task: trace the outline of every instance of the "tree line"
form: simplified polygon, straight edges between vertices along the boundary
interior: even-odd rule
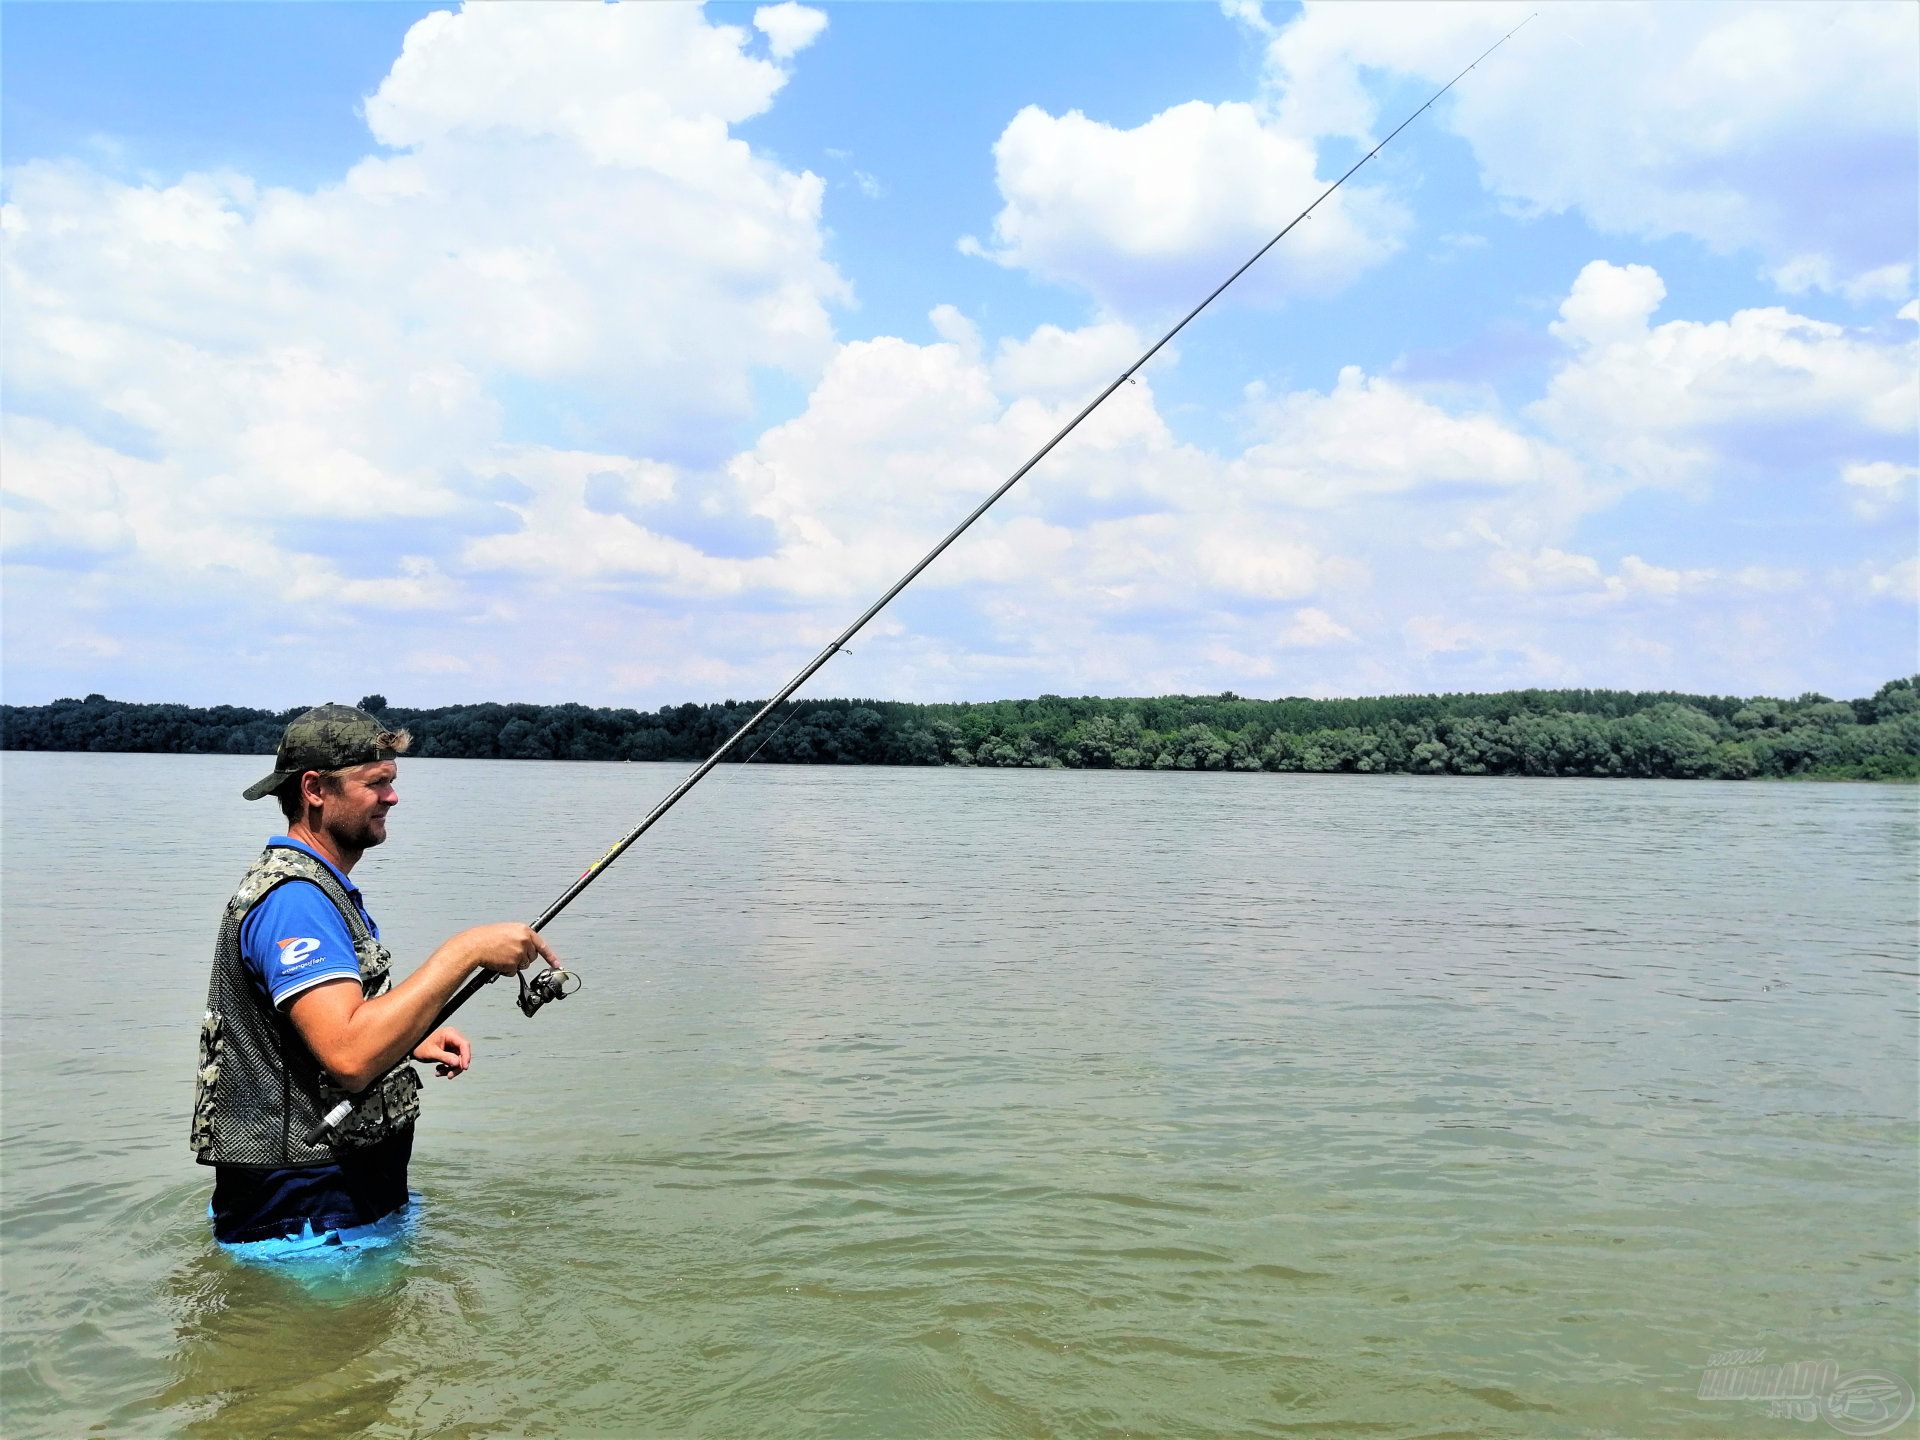
[[[1035,699],[937,705],[849,698],[789,702],[735,753],[756,763],[936,765],[1007,767],[1736,779],[1789,777],[1920,781],[1920,675],[1891,680],[1868,698],[1840,702],[1812,692],[1790,700],[1602,690],[1542,690],[1343,699],[1247,699],[1234,694],[1123,699],[1045,695]],[[360,705],[414,734],[413,755],[459,758],[679,761],[703,759],[759,709],[759,702],[690,703],[647,710],[494,703],[415,709],[370,694]],[[288,719],[301,712],[115,701],[95,694],[39,706],[0,705],[0,747],[19,750],[271,754]]]

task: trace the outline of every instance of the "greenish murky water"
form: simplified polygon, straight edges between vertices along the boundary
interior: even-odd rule
[[[2,759],[4,1432],[9,1436],[1809,1436],[1867,1432],[1873,1400],[1858,1386],[1826,1412],[1712,1393],[1720,1351],[1890,1375],[1895,1402],[1916,1371],[1916,794],[1894,788],[1288,776],[768,769],[714,776],[549,931],[588,988],[527,1021],[496,986],[462,1013],[479,1058],[465,1079],[430,1082],[414,1177],[425,1207],[406,1245],[331,1270],[250,1270],[212,1249],[204,1228],[209,1179],[184,1146],[193,1045],[218,907],[274,817],[237,799],[258,759],[8,754]],[[398,956],[415,958],[464,923],[532,916],[682,773],[681,767],[406,761],[390,841],[356,872]]]

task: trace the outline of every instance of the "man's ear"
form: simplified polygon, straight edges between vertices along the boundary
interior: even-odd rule
[[[303,802],[309,807],[317,807],[323,805],[325,794],[323,773],[314,769],[302,773],[298,782]]]

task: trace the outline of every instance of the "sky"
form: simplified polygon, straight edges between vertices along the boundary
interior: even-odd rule
[[[284,708],[377,693],[410,707],[503,699],[643,707],[770,694],[1177,319],[1458,70],[1529,14],[1525,4],[528,4],[10,4],[0,6],[0,692],[13,704],[77,696]],[[928,701],[1072,694],[1360,695],[1566,686],[1853,698],[1920,667],[1920,343],[1920,6],[1648,3],[1550,4],[1298,227],[1029,475],[813,681],[808,693]]]

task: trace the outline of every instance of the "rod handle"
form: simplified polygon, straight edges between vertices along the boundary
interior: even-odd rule
[[[352,1099],[343,1099],[304,1135],[303,1143],[308,1146],[318,1145],[330,1130],[339,1124],[352,1113],[353,1105]]]

